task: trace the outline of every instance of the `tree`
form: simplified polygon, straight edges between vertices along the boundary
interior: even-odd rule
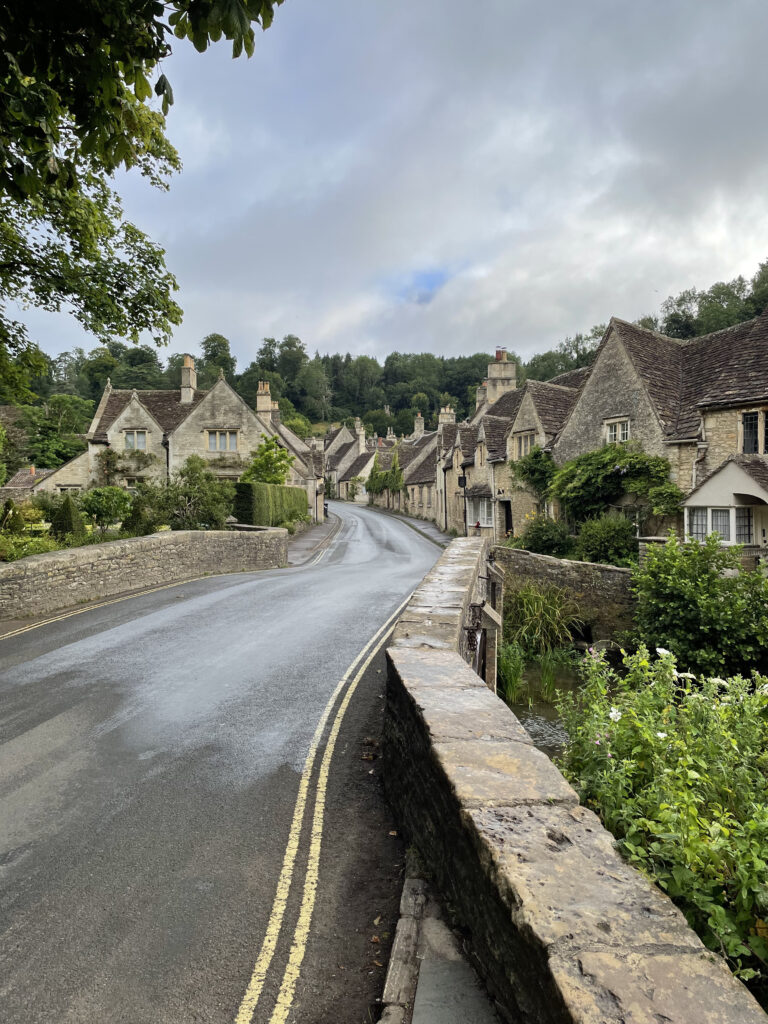
[[[137,492],[144,504],[146,516],[150,519],[165,520],[173,530],[223,529],[231,512],[234,499],[234,487],[231,482],[217,478],[203,458],[192,454],[185,462],[182,468],[165,487],[142,486]]]
[[[251,462],[239,479],[244,483],[257,482],[276,484],[284,484],[287,478],[291,466],[295,459],[280,443],[276,436],[265,438],[251,454]]]
[[[106,178],[119,168],[137,167],[155,186],[167,187],[167,176],[179,167],[178,155],[164,136],[165,116],[174,98],[169,80],[160,72],[153,85],[162,100],[163,114],[147,106],[158,64],[171,53],[172,38],[189,39],[200,52],[222,36],[233,42],[233,56],[254,53],[254,23],[268,28],[279,0],[177,0],[94,0],[52,4],[44,0],[6,0],[0,3],[0,288],[2,298],[57,311],[66,306],[96,336],[115,334],[135,339],[146,330],[158,344],[166,341],[182,313],[171,297],[177,283],[165,268],[162,250],[123,218],[119,200],[106,184]],[[0,306],[0,372],[5,400],[29,399],[29,382],[43,367],[42,353],[29,339],[22,324],[8,317]]]
[[[86,449],[87,444],[82,435],[87,431],[93,415],[94,403],[73,395],[52,395],[40,406],[24,406],[19,422],[26,435],[23,445],[23,457],[35,465],[48,468],[55,468]]]
[[[301,369],[308,361],[307,353],[303,342],[297,337],[293,335],[286,335],[279,344],[276,365],[276,370],[285,381],[288,389],[288,397],[295,402],[296,398],[296,381]]]
[[[219,333],[213,333],[206,336],[201,343],[202,357],[198,365],[198,377],[201,387],[206,388],[213,385],[221,372],[231,381],[235,378],[236,360],[231,353],[229,340]]]
[[[84,493],[80,500],[82,508],[85,513],[98,528],[103,537],[109,526],[127,515],[131,504],[131,497],[126,491],[118,487],[110,486],[92,488]]]

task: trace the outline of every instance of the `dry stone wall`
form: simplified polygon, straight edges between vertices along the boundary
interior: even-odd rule
[[[243,532],[215,531],[169,531],[156,534],[38,555],[0,566],[0,619],[15,619],[45,614],[75,606],[85,601],[94,600],[145,587],[158,586],[212,573],[240,572],[278,567],[287,563],[287,532],[284,528]]]
[[[613,839],[592,812],[580,806],[576,794],[548,758],[534,747],[518,720],[462,659],[453,643],[464,601],[455,588],[462,578],[458,563],[468,565],[469,549],[452,551],[453,543],[431,572],[425,597],[417,590],[389,647],[384,758],[387,791],[407,838],[415,846],[469,936],[474,956],[504,1019],[519,1024],[766,1024],[766,1015],[720,958],[706,950],[670,900],[618,856]],[[443,571],[450,592],[443,612],[434,597]]]
[[[591,627],[593,639],[610,639],[616,632],[631,628],[635,601],[630,589],[631,575],[630,569],[545,556],[519,549],[497,546],[492,550],[496,563],[504,572],[506,586],[532,581],[538,584],[554,584],[567,590],[579,606],[582,619]]]

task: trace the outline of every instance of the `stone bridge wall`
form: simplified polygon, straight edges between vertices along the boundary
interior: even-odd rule
[[[627,569],[612,566],[551,557],[504,546],[495,546],[493,552],[496,563],[504,572],[506,585],[512,585],[514,581],[554,584],[569,591],[581,609],[581,616],[591,628],[593,640],[611,639],[616,632],[630,628],[633,620],[634,599],[630,589],[631,571]]]
[[[511,710],[477,677],[457,651],[468,597],[460,588],[472,584],[470,541],[454,541],[416,593],[395,630],[388,654],[387,710],[385,724],[385,784],[408,842],[413,843],[469,936],[473,954],[504,1019],[521,1024],[766,1024],[766,1015],[719,958],[708,952],[670,901],[618,855],[613,840],[545,755],[536,749]]]
[[[250,532],[210,531],[166,531],[149,536],[115,541],[41,554],[0,566],[0,619],[14,619],[46,614],[135,589],[162,585],[204,575],[274,568],[287,563],[287,530],[278,528]]]

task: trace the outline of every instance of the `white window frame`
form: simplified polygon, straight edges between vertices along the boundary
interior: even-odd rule
[[[755,518],[752,506],[687,506],[685,510],[685,536],[686,540],[694,538],[701,540],[713,533],[718,532],[722,546],[731,546],[735,544],[753,545],[755,541]],[[748,540],[738,539],[737,524],[737,512],[741,509],[747,509],[751,512],[750,518],[750,536]],[[704,538],[696,536],[691,530],[691,516],[693,512],[704,513],[705,531]],[[726,537],[719,529],[714,526],[715,513],[728,512],[728,534]]]
[[[481,497],[474,497],[470,499],[469,524],[473,528],[478,521],[481,528],[489,528],[493,527],[493,503],[491,498]]]
[[[147,431],[143,429],[124,430],[124,444],[125,450],[132,451],[146,451],[147,447]]]
[[[624,443],[630,440],[630,418],[625,416],[608,419],[604,421],[604,434],[606,444],[619,443]]]
[[[225,454],[229,452],[235,452],[239,450],[239,431],[236,429],[207,429],[208,440],[207,449],[210,454]],[[222,441],[225,443],[222,448]]]

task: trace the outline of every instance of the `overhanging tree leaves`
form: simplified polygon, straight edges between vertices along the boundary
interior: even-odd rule
[[[251,455],[251,462],[240,478],[240,482],[251,483],[259,482],[273,484],[284,484],[295,458],[280,443],[276,436],[271,436],[264,439]]]
[[[163,114],[147,105],[153,91],[150,80],[170,53],[172,38],[189,39],[200,52],[223,36],[233,43],[233,56],[254,53],[254,24],[268,28],[279,0],[74,0],[52,4],[48,0],[0,1],[0,293],[3,299],[56,311],[68,306],[84,326],[101,338],[116,334],[136,341],[145,330],[158,345],[167,341],[173,325],[180,322],[182,312],[171,297],[177,283],[165,268],[163,251],[123,218],[119,201],[104,179],[119,168],[137,167],[155,186],[166,187],[168,174],[180,167],[177,154],[164,136],[165,115],[174,99],[166,74],[158,74],[153,90],[161,99]],[[0,304],[0,375],[6,402],[29,398],[29,380],[44,369],[42,354],[28,338],[23,325],[9,317]]]

